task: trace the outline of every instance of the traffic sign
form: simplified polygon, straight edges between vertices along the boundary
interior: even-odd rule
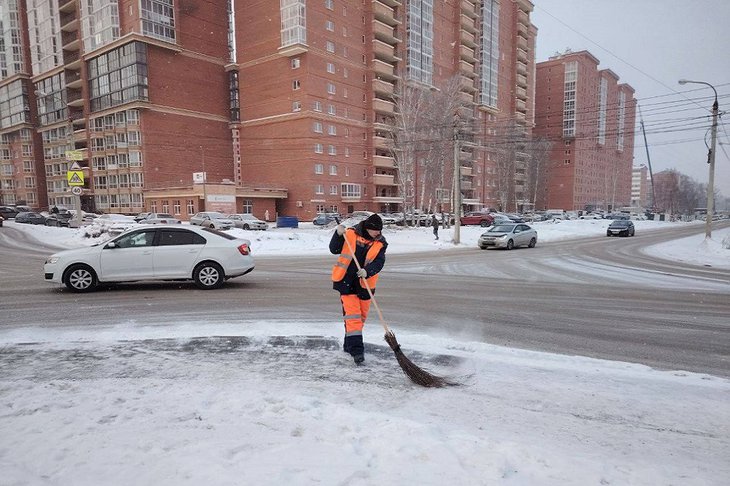
[[[81,195],[83,191],[81,187],[77,186],[75,186],[71,188],[72,195],[73,194],[79,196]]]
[[[69,186],[84,186],[84,175],[82,171],[67,171],[67,179]]]
[[[68,150],[66,151],[65,152],[65,156],[67,160],[72,161],[78,161],[83,160],[83,151],[79,150]]]
[[[69,166],[68,171],[81,171],[82,169],[79,163],[75,161]]]

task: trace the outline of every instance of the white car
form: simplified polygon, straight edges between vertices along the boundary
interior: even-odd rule
[[[217,212],[199,212],[190,218],[190,224],[221,230],[227,230],[233,227],[233,221],[226,217],[223,213]]]
[[[142,224],[181,224],[181,221],[172,215],[168,213],[149,213],[143,218],[137,221]]]
[[[251,214],[229,214],[226,218],[231,220],[236,228],[239,228],[245,230],[266,230],[268,227],[267,223],[258,219]]]
[[[537,231],[526,224],[522,223],[495,223],[490,229],[481,235],[478,241],[478,245],[480,249],[486,249],[490,247],[499,248],[505,248],[508,250],[521,246],[526,246],[530,248],[535,248],[537,241]]]
[[[212,289],[220,287],[225,280],[247,274],[255,267],[248,240],[240,239],[213,229],[178,225],[142,225],[105,242],[93,246],[63,251],[52,255],[46,261],[44,267],[45,280],[65,285],[73,292],[87,292],[104,283],[152,280],[193,280],[200,289]]]

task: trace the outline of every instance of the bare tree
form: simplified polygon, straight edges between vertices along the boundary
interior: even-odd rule
[[[526,195],[531,203],[533,209],[535,208],[538,200],[542,201],[546,200],[547,186],[548,165],[550,160],[550,153],[553,144],[548,138],[539,136],[531,138],[528,144],[528,152],[529,156],[526,168]]]

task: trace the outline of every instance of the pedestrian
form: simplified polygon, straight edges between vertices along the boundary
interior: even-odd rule
[[[330,250],[332,254],[340,254],[332,271],[333,289],[339,291],[344,319],[345,333],[343,350],[351,355],[358,366],[364,361],[363,327],[368,315],[370,304],[370,296],[365,281],[374,294],[379,274],[384,265],[387,242],[381,234],[383,223],[379,215],[373,214],[353,228],[347,228],[341,224],[337,226],[330,242]],[[354,259],[360,264],[360,271],[356,265]]]
[[[268,222],[270,217],[270,214],[268,208],[265,212],[264,218],[265,216],[265,221]]]
[[[435,240],[439,240],[438,232],[439,230],[439,222],[435,214],[432,214],[431,226],[433,227],[433,233],[435,237]]]

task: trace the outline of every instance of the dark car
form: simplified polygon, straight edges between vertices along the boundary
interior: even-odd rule
[[[0,215],[0,227],[4,226],[3,225],[3,223],[4,219],[2,215]]]
[[[45,217],[45,226],[66,227],[70,226],[71,215],[64,213],[52,213]]]
[[[478,225],[482,227],[486,227],[491,226],[494,222],[494,217],[487,213],[479,212],[472,212],[467,214],[460,218],[461,225]]]
[[[15,217],[15,223],[21,223],[34,224],[45,225],[46,219],[43,215],[35,212],[19,212]]]
[[[607,236],[625,236],[629,237],[634,236],[635,232],[635,228],[633,222],[627,219],[622,219],[618,220],[615,220],[611,222],[607,229]]]
[[[0,206],[0,214],[4,219],[8,219],[15,218],[19,211],[14,207],[12,206]]]

